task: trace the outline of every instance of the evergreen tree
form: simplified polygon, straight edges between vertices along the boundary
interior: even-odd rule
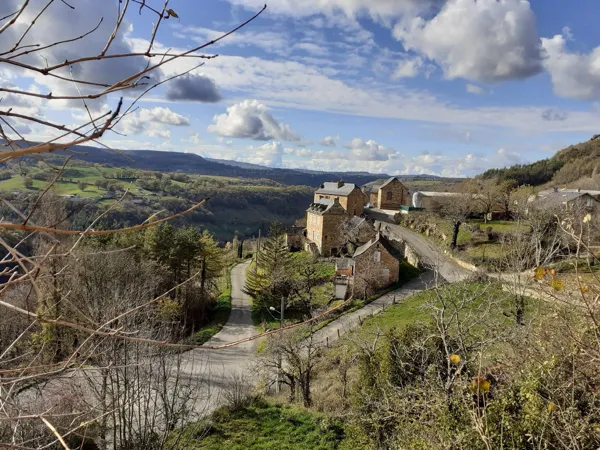
[[[288,250],[284,230],[279,222],[274,222],[269,229],[269,236],[263,243],[252,267],[247,276],[245,292],[252,296],[256,303],[263,307],[278,306],[283,298],[287,299],[292,292],[292,270],[293,262],[292,257]]]

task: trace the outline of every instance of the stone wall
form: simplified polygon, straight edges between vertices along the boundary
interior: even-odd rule
[[[417,268],[422,269],[423,265],[420,257],[418,253],[408,244],[401,237],[394,233],[392,229],[382,224],[382,233],[398,250],[408,263]]]

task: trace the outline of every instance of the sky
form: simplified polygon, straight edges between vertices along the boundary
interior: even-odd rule
[[[114,148],[174,151],[277,167],[381,173],[393,175],[428,174],[447,176],[473,176],[489,168],[530,162],[548,157],[564,147],[584,141],[600,131],[600,2],[591,0],[269,0],[266,11],[240,31],[205,49],[203,54],[220,55],[213,59],[182,58],[171,62],[152,75],[151,84],[205,64],[152,90],[101,141]],[[118,12],[118,0],[71,0],[68,5],[58,0],[49,5],[20,45],[67,40],[91,30],[103,18],[98,28],[83,39],[20,57],[15,60],[50,65],[78,55],[100,53],[114,27]],[[212,40],[248,19],[264,6],[263,0],[170,0],[169,7],[178,15],[163,22],[154,40],[154,51],[185,51]],[[0,110],[10,108],[53,122],[76,126],[90,119],[81,101],[23,98],[0,91]],[[0,87],[57,95],[88,89],[0,61]],[[155,16],[132,5],[108,53],[144,52],[149,46]],[[65,77],[114,82],[146,65],[145,57],[79,63],[61,72]],[[49,0],[32,0],[12,28],[0,33],[0,53],[11,49]],[[48,139],[51,132],[33,121],[13,120],[13,127],[30,140]],[[93,116],[115,108],[119,95],[113,94],[87,104]],[[0,18],[13,12],[24,0],[1,0]],[[129,105],[140,91],[122,93]],[[145,3],[160,10],[164,1],[149,0]]]

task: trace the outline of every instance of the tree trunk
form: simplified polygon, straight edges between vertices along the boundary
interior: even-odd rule
[[[454,224],[453,230],[453,234],[452,238],[451,247],[454,251],[457,247],[457,243],[459,231],[462,222],[457,220]]]

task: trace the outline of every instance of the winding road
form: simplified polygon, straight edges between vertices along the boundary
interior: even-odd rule
[[[411,281],[397,290],[383,296],[359,310],[341,316],[318,331],[315,335],[317,342],[325,344],[334,342],[342,335],[358,327],[362,318],[377,314],[391,305],[428,288],[434,283],[435,269],[446,282],[455,282],[463,280],[470,275],[470,272],[458,266],[425,238],[403,227],[385,221],[381,223],[381,227],[390,237],[403,240],[418,253],[427,269],[420,277]],[[181,368],[182,374],[195,378],[203,388],[204,395],[199,396],[196,407],[205,414],[209,414],[227,402],[222,393],[232,389],[234,384],[242,377],[248,384],[255,384],[258,380],[255,368],[251,367],[256,358],[256,348],[259,341],[255,340],[220,350],[197,349],[184,354]],[[251,300],[243,291],[248,261],[234,267],[231,274],[232,292],[232,312],[223,329],[203,345],[207,347],[221,346],[255,336],[258,330],[253,326]]]

